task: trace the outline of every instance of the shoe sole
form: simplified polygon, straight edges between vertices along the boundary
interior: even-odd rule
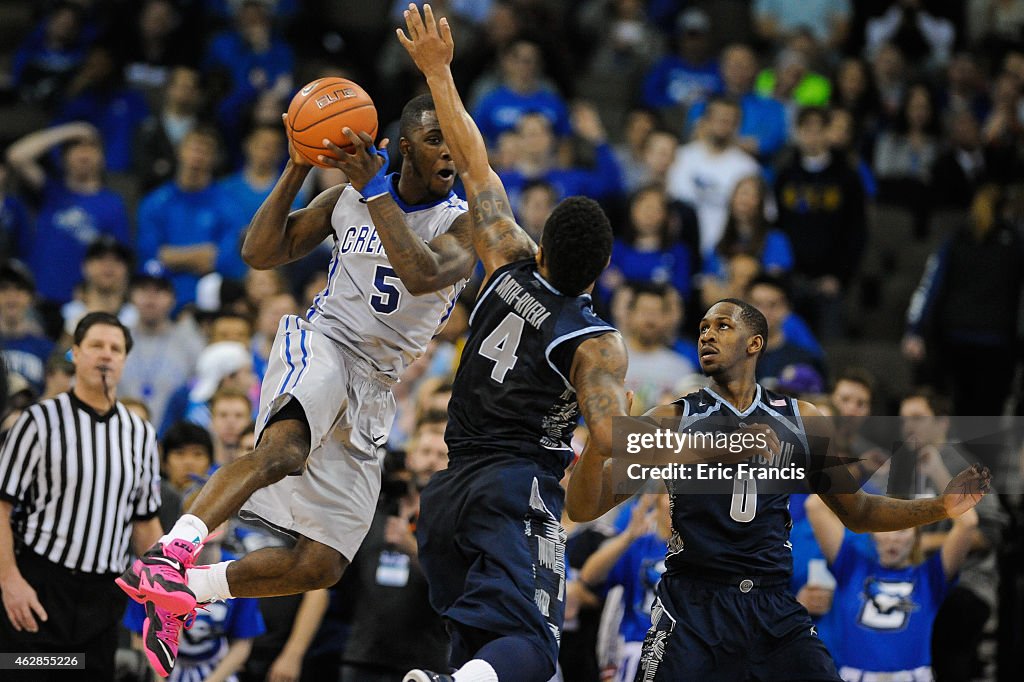
[[[147,617],[144,622],[143,629],[143,648],[147,659],[152,669],[161,677],[165,678],[169,676],[174,666],[173,661],[169,669],[164,666],[164,662],[160,658],[150,647],[151,630],[153,619],[156,616],[154,607],[148,604],[146,609]],[[152,640],[159,641],[154,634]]]

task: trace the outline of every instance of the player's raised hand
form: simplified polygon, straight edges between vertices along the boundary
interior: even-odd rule
[[[957,517],[976,506],[983,496],[989,492],[991,484],[991,474],[987,467],[978,464],[974,465],[962,471],[949,482],[943,494],[943,502],[947,515],[951,518]]]
[[[357,191],[362,192],[371,179],[383,170],[386,174],[389,157],[386,150],[389,140],[385,138],[375,150],[372,138],[365,132],[356,132],[346,126],[341,132],[349,139],[348,152],[326,138],[321,142],[331,155],[318,155],[318,161],[343,171]]]
[[[454,53],[454,44],[450,28],[446,18],[442,18],[439,23],[435,19],[432,8],[429,4],[424,4],[422,17],[416,5],[410,3],[409,7],[404,13],[408,35],[400,28],[396,29],[398,40],[410,55],[419,70],[426,75],[430,70],[447,67],[452,61]]]

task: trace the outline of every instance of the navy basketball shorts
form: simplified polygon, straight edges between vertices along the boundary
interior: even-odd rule
[[[645,639],[635,682],[749,682],[840,682],[832,658],[818,637],[806,611],[786,589],[785,584],[763,587],[744,583],[726,584],[667,574],[662,577],[652,609],[652,626]]]
[[[420,564],[428,581],[431,605],[445,618],[452,636],[452,665],[457,668],[470,659],[480,646],[500,636],[518,636],[531,642],[541,656],[549,657],[552,674],[555,670],[564,612],[565,588],[565,532],[560,523],[565,494],[554,474],[531,460],[509,456],[455,459],[447,470],[435,474],[421,496],[421,510],[417,526]]]

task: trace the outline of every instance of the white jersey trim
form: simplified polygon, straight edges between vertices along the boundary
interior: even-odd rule
[[[762,398],[762,390],[760,384],[756,384],[755,395],[750,405],[742,412],[711,389],[707,388],[702,389],[715,398],[723,405],[731,411],[737,416],[743,418],[749,416],[757,407],[761,406]]]
[[[472,327],[475,316],[481,305],[486,298],[495,287],[499,279],[506,276],[510,276],[506,270],[496,277],[492,276],[485,289],[479,296],[469,317],[468,326]]]
[[[568,379],[559,370],[551,360],[551,354],[556,347],[563,342],[582,335],[598,331],[614,332],[618,331],[613,327],[604,325],[596,325],[574,331],[556,338],[549,344],[545,350],[545,358],[550,367],[562,378],[567,388],[573,388]]]

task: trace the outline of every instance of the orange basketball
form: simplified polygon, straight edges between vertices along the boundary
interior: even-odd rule
[[[288,109],[287,127],[294,149],[316,166],[328,167],[316,160],[317,154],[332,155],[321,143],[325,138],[350,152],[351,147],[346,136],[340,131],[347,126],[355,132],[366,132],[375,141],[378,127],[377,112],[371,98],[358,84],[343,78],[331,77],[316,80],[303,87],[292,99]]]

